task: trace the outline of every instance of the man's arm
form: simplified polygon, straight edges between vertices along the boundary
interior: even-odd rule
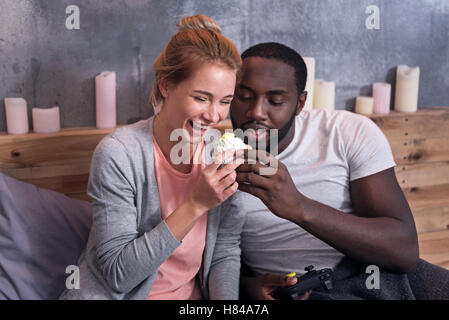
[[[397,182],[394,169],[390,168],[375,174],[350,182],[350,190],[355,211],[355,215],[347,214],[335,209],[310,199],[303,201],[302,210],[293,216],[293,221],[309,232],[350,257],[366,263],[374,264],[387,269],[398,272],[407,272],[413,268],[418,260],[419,253],[417,235],[413,217],[404,195]]]
[[[273,160],[277,168],[275,175],[265,176],[260,176],[260,170],[264,165],[260,163],[243,165],[238,168],[238,175],[239,189],[249,193],[261,199],[270,211],[282,218],[288,219],[343,253],[357,260],[379,266],[397,272],[407,272],[418,262],[418,246],[416,230],[411,212],[406,200],[397,182],[393,168],[387,169],[372,175],[354,180],[350,185],[356,215],[348,214],[308,198],[298,191],[286,167],[279,161]]]

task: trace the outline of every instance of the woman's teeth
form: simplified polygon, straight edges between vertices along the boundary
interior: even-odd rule
[[[200,124],[201,123],[193,122],[194,125],[193,126],[195,129],[200,130],[206,130],[210,127],[209,126]]]

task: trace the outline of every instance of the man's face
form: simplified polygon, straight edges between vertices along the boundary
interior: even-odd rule
[[[286,148],[293,138],[294,132],[294,127],[293,125],[295,116],[299,114],[304,104],[306,97],[306,93],[298,97],[293,67],[279,60],[256,57],[252,57],[243,59],[241,81],[237,84],[236,89],[235,96],[231,105],[231,118],[234,129],[240,128],[244,131],[248,129],[260,130],[267,129],[278,129],[278,152],[282,152]],[[259,134],[257,132],[253,135],[248,135],[249,141],[265,139],[268,152],[270,143],[270,134],[266,131]]]

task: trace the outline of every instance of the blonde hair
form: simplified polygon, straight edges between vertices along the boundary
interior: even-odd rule
[[[171,37],[164,49],[155,60],[153,66],[155,77],[150,98],[150,106],[155,107],[164,100],[159,88],[159,81],[163,79],[173,84],[177,84],[191,76],[197,67],[205,63],[215,63],[223,65],[236,72],[237,76],[241,65],[241,58],[237,48],[230,40],[221,33],[221,29],[215,20],[203,15],[196,15],[182,18],[177,26],[178,30],[176,34]]]

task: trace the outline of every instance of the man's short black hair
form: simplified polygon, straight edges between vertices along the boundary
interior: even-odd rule
[[[253,57],[260,57],[270,59],[275,59],[283,62],[289,65],[294,68],[295,72],[294,72],[297,90],[298,90],[298,96],[301,95],[305,88],[307,79],[307,68],[305,63],[303,59],[299,53],[289,47],[279,43],[273,42],[269,42],[265,43],[261,43],[253,46],[247,49],[241,54],[242,60],[246,58]]]

